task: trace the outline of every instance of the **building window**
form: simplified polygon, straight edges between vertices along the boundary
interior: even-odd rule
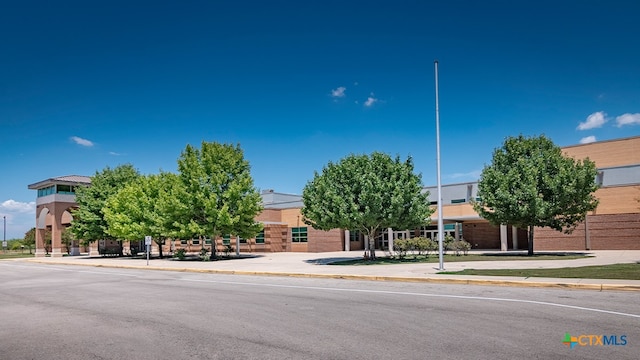
[[[223,245],[230,245],[230,236],[231,238],[230,234],[225,234],[227,235],[223,235]]]
[[[205,239],[204,242],[206,245],[211,245],[212,242],[211,239]]]
[[[601,187],[602,185],[603,187],[604,179],[604,173],[603,171],[599,171],[597,174],[596,180],[596,184]]]
[[[453,204],[464,203],[466,202],[466,199],[455,199],[451,200],[452,205]]]
[[[188,241],[186,240],[180,240],[181,245],[188,245]]]
[[[57,185],[56,189],[57,187],[56,193],[61,194],[75,194],[75,188],[74,186],[66,185]]]
[[[247,239],[245,239],[241,237],[239,237],[239,241],[241,244],[245,244],[247,243]]]
[[[308,241],[307,234],[307,227],[296,227],[292,228],[292,242],[297,243],[306,242]]]
[[[55,192],[55,185],[51,185],[53,186],[45,187],[47,188],[38,189],[38,193],[37,195],[38,197],[42,197],[54,194]]]
[[[360,241],[360,232],[357,230],[353,231],[351,231],[349,235],[350,237],[350,242],[356,242]]]
[[[192,245],[198,245],[200,244],[200,240],[198,239],[192,239]]]
[[[256,244],[264,244],[265,242],[265,237],[264,230],[257,234],[255,240]]]

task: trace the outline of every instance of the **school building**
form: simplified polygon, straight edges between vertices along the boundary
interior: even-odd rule
[[[535,228],[534,233],[534,247],[535,251],[552,250],[614,250],[627,249],[640,250],[640,136],[564,147],[565,154],[576,159],[588,158],[596,163],[598,170],[597,181],[600,187],[596,192],[599,204],[596,210],[588,214],[586,220],[569,235],[549,228]],[[301,214],[302,199],[300,195],[279,193],[272,190],[265,190],[261,193],[264,209],[255,219],[263,224],[264,230],[253,239],[239,239],[230,234],[214,240],[206,239],[170,240],[163,245],[163,252],[168,253],[184,247],[188,251],[196,252],[203,247],[209,248],[215,244],[217,252],[225,252],[232,248],[244,252],[316,252],[362,250],[367,246],[362,236],[347,229],[336,229],[329,231],[321,231],[305,224]],[[471,203],[477,196],[477,182],[442,185],[442,197],[444,232],[458,239],[466,239],[474,249],[489,249],[502,250],[527,248],[528,229],[518,229],[508,224],[493,226],[474,211]],[[45,237],[51,235],[50,256],[63,256],[62,232],[72,221],[71,210],[78,206],[75,202],[75,187],[80,186],[90,186],[90,177],[74,175],[48,179],[29,185],[29,189],[37,190],[36,213],[36,256],[45,256],[49,249],[45,248]],[[376,249],[392,249],[394,240],[420,236],[437,239],[437,212],[433,213],[430,224],[419,229],[385,229],[376,236]],[[69,245],[68,253],[75,255],[86,250],[91,255],[99,255],[119,245],[115,242],[99,241],[91,244],[88,249],[82,249],[76,241]],[[125,244],[125,252],[143,250],[144,244],[138,241]],[[433,206],[437,205],[437,190],[435,186],[428,186],[429,198]],[[153,251],[158,251],[154,242]]]

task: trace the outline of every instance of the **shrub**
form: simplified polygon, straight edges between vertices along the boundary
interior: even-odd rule
[[[174,252],[173,257],[178,259],[179,260],[184,260],[186,255],[186,249],[182,248],[178,249]]]
[[[398,239],[394,241],[394,244],[393,249],[399,259],[403,259],[406,255],[411,246],[411,241],[408,239]]]
[[[233,251],[233,246],[232,248],[231,244],[224,244],[224,249],[223,249],[225,256],[225,257],[229,257],[231,252]]]
[[[438,247],[438,243],[428,238],[422,237],[413,238],[414,248],[418,251],[418,255],[423,255],[429,256],[430,253],[436,251]]]
[[[455,241],[452,246],[456,256],[460,256],[460,252],[461,253],[466,256],[471,248],[471,244],[464,240],[458,240],[460,241]]]
[[[209,261],[210,259],[209,250],[203,247],[202,247],[199,253],[200,258],[204,261]]]

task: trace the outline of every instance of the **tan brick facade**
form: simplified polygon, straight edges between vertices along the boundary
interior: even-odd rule
[[[586,223],[581,224],[570,234],[565,234],[549,228],[536,228],[534,231],[534,246],[535,250],[640,250],[640,213],[634,213],[630,214],[588,215]]]

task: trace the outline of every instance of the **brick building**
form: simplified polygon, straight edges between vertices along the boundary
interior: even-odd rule
[[[579,159],[588,158],[596,163],[598,170],[597,181],[601,187],[596,193],[600,204],[573,233],[568,235],[548,228],[535,228],[534,250],[569,250],[640,249],[640,136],[566,147],[562,150],[569,156]],[[300,195],[278,193],[271,190],[261,192],[264,210],[257,218],[264,226],[264,230],[254,239],[240,239],[228,235],[215,240],[217,252],[231,248],[246,252],[321,252],[365,249],[366,244],[358,233],[343,229],[321,231],[305,224],[301,214],[302,200]],[[444,232],[458,239],[464,238],[476,249],[527,249],[528,231],[507,225],[497,226],[491,225],[474,211],[471,203],[477,196],[477,182],[442,185]],[[68,176],[49,179],[30,185],[29,189],[38,190],[36,217],[36,256],[44,256],[44,230],[51,230],[52,242],[51,256],[62,256],[61,232],[72,221],[71,210],[76,207],[74,191],[76,186],[89,186],[90,178],[82,176]],[[437,211],[432,216],[431,225],[418,229],[385,229],[376,237],[376,249],[393,248],[393,240],[421,236],[437,239]],[[163,251],[169,252],[182,248],[196,252],[202,247],[211,248],[211,239],[170,240],[163,246]],[[91,255],[97,255],[102,249],[117,246],[115,242],[102,241],[91,245]],[[437,191],[435,186],[426,187],[432,205],[437,205]],[[127,244],[129,249],[143,249],[144,244],[140,242]],[[73,243],[73,253],[79,252],[78,243]]]

